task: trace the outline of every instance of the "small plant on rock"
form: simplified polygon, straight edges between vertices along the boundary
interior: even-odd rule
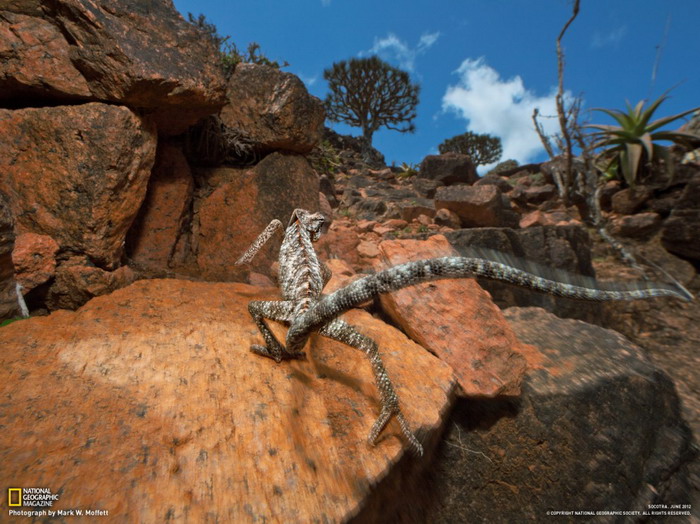
[[[700,137],[692,134],[675,131],[665,131],[660,128],[697,110],[696,108],[670,116],[651,121],[652,116],[667,96],[663,95],[646,108],[643,100],[633,107],[628,103],[625,111],[617,110],[598,109],[613,118],[620,125],[589,125],[588,127],[599,130],[592,134],[597,141],[593,144],[593,148],[603,148],[602,152],[598,154],[597,159],[602,172],[609,178],[622,178],[631,188],[647,174],[652,163],[660,159],[664,161],[667,170],[671,170],[673,165],[668,148],[655,142],[659,141],[670,141],[678,144],[689,145],[700,143]]]
[[[398,178],[409,178],[418,175],[418,168],[415,164],[403,162],[400,167],[401,171],[397,175]]]
[[[21,320],[23,320],[23,317],[15,317],[11,318],[0,321],[0,327],[3,327],[8,325],[14,322]]]
[[[327,140],[320,141],[308,156],[311,165],[319,174],[329,174],[336,173],[342,164],[342,160],[338,150]]]
[[[270,66],[279,69],[289,65],[286,61],[281,64],[266,57],[260,50],[260,45],[255,42],[248,43],[247,52],[241,52],[235,44],[229,41],[230,36],[223,36],[219,34],[215,24],[209,22],[203,14],[199,14],[196,18],[192,13],[188,13],[188,21],[198,29],[204,36],[208,40],[214,45],[219,54],[220,66],[226,78],[229,78],[239,63],[251,63]]]

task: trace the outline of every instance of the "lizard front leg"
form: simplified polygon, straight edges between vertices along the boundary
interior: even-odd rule
[[[372,446],[393,415],[397,419],[404,435],[413,449],[419,456],[423,454],[423,447],[411,431],[399,407],[399,401],[379,354],[377,344],[370,338],[356,331],[354,327],[339,319],[334,319],[319,330],[319,333],[327,337],[341,342],[365,352],[370,360],[376,383],[380,393],[381,411],[369,434],[368,440]]]
[[[303,352],[289,352],[284,345],[279,342],[266,324],[264,319],[268,319],[281,322],[290,322],[293,311],[293,301],[251,301],[248,306],[249,311],[264,339],[266,344],[265,346],[254,344],[250,347],[251,351],[259,355],[274,359],[278,363],[284,360],[305,357]]]

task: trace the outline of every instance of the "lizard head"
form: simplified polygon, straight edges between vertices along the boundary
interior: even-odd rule
[[[304,229],[310,236],[311,242],[317,242],[322,232],[322,228],[326,220],[323,214],[319,213],[311,213],[302,209],[295,209],[291,217],[289,225],[291,226],[295,221],[299,221],[300,228]]]

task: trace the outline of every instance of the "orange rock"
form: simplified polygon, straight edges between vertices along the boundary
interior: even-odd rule
[[[55,274],[56,266],[55,256],[60,248],[54,239],[49,236],[30,233],[25,233],[16,237],[12,254],[12,260],[14,267],[16,280],[21,284],[25,293],[50,279]]]
[[[90,265],[86,257],[72,257],[60,265],[56,271],[56,277],[49,290],[46,304],[51,310],[62,309],[76,309],[84,304],[93,297],[104,295],[130,284],[135,280],[135,273],[127,266],[123,266],[111,272]]]
[[[154,160],[156,144],[155,127],[125,107],[96,103],[82,105],[8,110],[0,110],[0,155],[0,194],[5,195],[15,221],[14,230],[18,234],[31,232],[50,236],[59,243],[61,250],[86,255],[97,265],[105,269],[114,269],[120,262],[126,233],[137,213],[145,195],[147,183]]]
[[[378,223],[376,221],[372,220],[359,220],[356,224],[356,228],[358,232],[368,232],[372,230],[376,227]]]
[[[156,158],[143,207],[138,223],[130,232],[131,258],[141,266],[154,269],[165,270],[179,261],[173,259],[184,220],[190,208],[194,185],[192,175],[185,156],[178,147],[166,142],[159,145]]]
[[[492,301],[489,294],[480,287],[474,279],[450,279],[425,283],[380,296],[383,309],[411,338],[438,356],[452,367],[465,395],[493,396],[503,394],[515,395],[519,393],[519,387],[526,368],[526,362],[521,354],[520,343],[505,320],[500,310]],[[414,240],[383,241],[378,247],[386,267],[394,266],[408,261],[457,255],[443,235],[435,235],[424,241]]]
[[[387,227],[382,225],[377,225],[373,227],[372,231],[377,234],[377,235],[382,236],[388,233],[394,232],[395,228],[391,227]]]
[[[270,240],[256,256],[252,263],[245,267],[233,265],[272,220],[279,219],[285,228],[294,209],[299,208],[316,211],[319,205],[319,186],[318,177],[303,156],[289,154],[271,153],[255,166],[249,169],[224,167],[202,170],[198,173],[215,189],[195,204],[198,221],[194,226],[192,243],[194,247],[199,274],[205,279],[218,280],[242,280],[248,269],[270,276],[270,266],[276,260],[284,230]]]
[[[445,208],[455,213],[459,218],[463,227],[517,227],[517,214],[512,211],[510,202],[507,197],[504,197],[498,187],[493,185],[481,185],[477,186],[456,186],[438,187],[435,196],[435,209]]]
[[[266,275],[260,273],[252,272],[248,276],[248,283],[256,287],[276,287],[275,283]]]
[[[376,243],[369,241],[362,240],[357,247],[357,251],[360,256],[366,258],[375,258],[379,255],[379,251]]]
[[[61,496],[51,509],[86,508],[108,510],[111,522],[163,522],[169,519],[196,522],[277,522],[346,521],[366,505],[370,494],[373,502],[385,505],[396,498],[396,483],[413,479],[421,462],[407,456],[396,469],[398,460],[408,454],[399,427],[393,420],[374,448],[365,442],[380,406],[369,363],[363,353],[315,334],[307,347],[307,360],[278,363],[250,353],[248,347],[262,340],[246,309],[249,300],[270,299],[277,296],[243,284],[199,283],[177,280],[144,280],[107,296],[96,298],[77,312],[63,311],[14,323],[0,329],[0,394],[4,400],[0,415],[0,456],[4,485],[47,487]],[[378,343],[408,420],[429,451],[435,445],[436,433],[449,407],[454,385],[450,368],[384,323],[355,310],[345,317]]]
[[[356,273],[348,263],[340,259],[332,258],[325,262],[328,268],[331,270],[332,274],[330,281],[326,285],[323,290],[323,294],[329,294],[345,286],[362,276]]]
[[[88,97],[92,94],[85,79],[70,59],[70,46],[59,29],[49,22],[42,19],[4,11],[3,16],[5,23],[0,25],[0,47],[3,51],[2,70],[0,74],[0,101],[15,98],[27,98],[30,94],[48,97],[62,96],[67,99],[79,97]]]
[[[333,258],[338,258],[346,262],[355,269],[360,266],[360,257],[357,250],[360,240],[356,230],[344,222],[339,221],[335,221],[326,235],[321,236],[315,247],[317,253],[322,260],[327,261]]]
[[[402,229],[408,226],[408,222],[402,219],[390,219],[383,222],[382,225],[383,227],[390,228],[393,230]]]
[[[309,153],[320,139],[325,115],[322,102],[317,98],[309,94],[301,80],[294,75],[268,66],[249,63],[241,63],[236,68],[227,85],[227,96],[228,102],[221,111],[220,115],[223,122],[229,127],[241,129],[264,150],[283,150],[305,153]]]
[[[529,213],[528,213],[521,218],[519,224],[521,228],[525,228],[535,226],[547,226],[554,225],[555,221],[548,214],[544,213],[540,210],[535,210]]]
[[[14,8],[27,16],[7,13],[7,2],[3,2],[3,18],[0,22],[0,46],[3,56],[0,66],[0,99],[14,106],[26,104],[32,98],[40,104],[50,100],[68,103],[83,100],[100,100],[146,110],[155,122],[161,135],[179,135],[203,117],[217,112],[225,102],[225,81],[214,44],[192,25],[183,20],[170,1],[150,3],[146,9],[135,9],[130,1],[113,0],[109,2],[57,0],[49,7],[33,0],[15,2]]]

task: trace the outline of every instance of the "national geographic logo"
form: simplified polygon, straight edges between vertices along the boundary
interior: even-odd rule
[[[59,495],[54,493],[48,488],[8,488],[8,506],[13,507],[52,507],[54,502],[59,499]]]

